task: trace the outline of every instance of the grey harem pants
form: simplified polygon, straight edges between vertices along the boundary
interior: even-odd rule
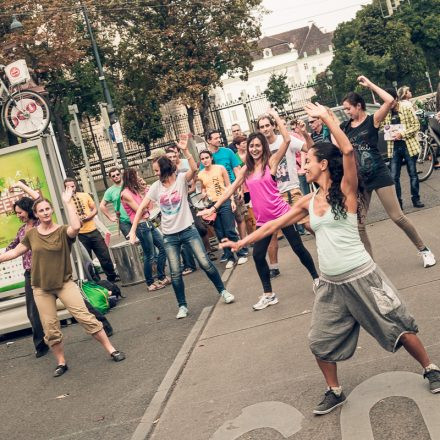
[[[311,351],[319,359],[330,362],[334,362],[348,359],[355,353],[361,325],[387,351],[394,352],[401,346],[400,337],[405,333],[417,333],[418,329],[414,320],[399,297],[396,289],[381,270],[371,261],[341,275],[333,276],[321,275],[319,284],[316,290],[316,296],[312,316],[312,321],[309,337]]]

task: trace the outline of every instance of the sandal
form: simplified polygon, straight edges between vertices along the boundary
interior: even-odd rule
[[[165,285],[162,285],[160,282],[156,281],[147,286],[149,292],[159,290],[165,287]]]
[[[161,280],[157,280],[156,283],[157,284],[158,284],[164,287],[170,284],[171,284],[171,280],[167,277],[166,277]]]
[[[126,358],[124,353],[117,350],[115,350],[115,351],[110,354],[112,355],[110,355],[113,360],[113,361],[118,362],[122,361]]]
[[[57,366],[53,374],[53,377],[58,377],[63,375],[68,369],[68,368],[67,364],[61,364]]]

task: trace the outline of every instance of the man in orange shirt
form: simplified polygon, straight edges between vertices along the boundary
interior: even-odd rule
[[[78,235],[79,240],[86,249],[91,257],[93,251],[98,259],[103,270],[107,277],[108,281],[114,282],[120,280],[115,272],[113,263],[110,256],[107,246],[101,234],[97,229],[94,219],[97,213],[97,208],[91,196],[86,193],[77,191],[77,183],[75,179],[67,177],[64,181],[65,188],[72,188],[74,192],[73,198],[77,212],[82,222],[82,226]]]

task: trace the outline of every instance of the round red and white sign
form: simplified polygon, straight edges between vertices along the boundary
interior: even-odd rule
[[[12,67],[10,71],[10,75],[15,78],[19,77],[21,72],[20,72],[19,68],[15,67]]]

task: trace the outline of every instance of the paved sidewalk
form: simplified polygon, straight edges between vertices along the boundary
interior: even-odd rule
[[[421,369],[402,348],[396,355],[386,352],[362,330],[356,354],[351,360],[339,364],[340,380],[349,399],[345,406],[325,416],[315,417],[311,411],[321,399],[325,388],[325,383],[308,347],[307,337],[314,298],[308,274],[288,247],[282,246],[279,255],[281,276],[274,280],[273,287],[280,299],[279,304],[258,312],[251,309],[262,289],[252,261],[236,269],[228,286],[237,298],[236,305],[215,308],[167,402],[151,436],[153,440],[187,439],[196,440],[259,440],[301,439],[344,440],[385,439],[389,440],[440,439],[440,395],[432,395],[420,375]],[[439,310],[440,262],[434,267],[425,270],[416,250],[404,234],[389,219],[369,226],[369,232],[377,262],[396,285],[420,327],[420,334],[434,362],[440,363],[440,314]],[[424,239],[440,260],[440,237],[437,230],[440,207],[409,214]],[[314,238],[305,242],[317,263]]]

